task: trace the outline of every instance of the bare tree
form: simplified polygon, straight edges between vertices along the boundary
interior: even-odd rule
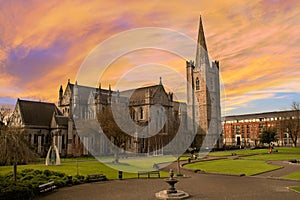
[[[293,102],[291,105],[291,110],[288,115],[283,116],[282,119],[282,126],[283,130],[287,132],[293,143],[295,148],[297,146],[297,142],[300,132],[300,102]]]
[[[8,118],[9,110],[3,109],[1,107],[0,117],[1,121],[0,122],[1,123],[0,130],[0,163],[2,165],[13,165],[13,172],[15,182],[17,179],[17,165],[22,163],[23,164],[33,160],[37,157],[33,150],[30,147],[27,141],[28,141],[24,130],[20,128],[16,127],[11,127],[6,123],[9,122]]]
[[[9,117],[9,116],[11,112],[10,108],[3,106],[1,106],[0,111],[0,128],[8,123]]]
[[[108,106],[103,112],[99,113],[98,114],[98,120],[104,133],[111,141],[115,146],[114,147],[114,161],[115,163],[119,163],[119,149],[121,148],[125,148],[126,141],[128,140],[130,136],[123,132],[114,119],[114,117],[110,108]]]

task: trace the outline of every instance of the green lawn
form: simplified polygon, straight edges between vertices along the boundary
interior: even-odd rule
[[[267,153],[270,151],[267,149],[257,149],[253,150],[247,149],[246,150],[242,149],[243,150],[237,150],[223,151],[211,152],[210,151],[209,156],[231,156],[233,152],[234,153],[238,155],[256,154]]]
[[[283,176],[283,178],[292,179],[296,180],[300,180],[300,171],[296,172]]]
[[[176,159],[173,157],[169,157],[165,156],[163,157],[146,157],[138,158],[120,159],[120,164],[112,164],[111,162],[112,158],[107,158],[100,160],[106,163],[104,164],[92,158],[87,158],[89,159],[83,158],[75,159],[71,158],[65,159],[61,159],[61,165],[57,166],[45,166],[44,161],[36,164],[20,165],[19,164],[18,169],[20,171],[24,169],[33,169],[44,170],[48,169],[49,170],[62,172],[68,175],[72,175],[73,176],[77,174],[77,170],[79,175],[84,175],[102,173],[106,175],[108,179],[118,179],[118,170],[124,171],[123,178],[136,178],[137,176],[136,171],[148,171],[153,170],[153,163],[160,163],[171,162]],[[0,166],[0,175],[3,175],[9,172],[12,172],[13,168],[12,166]],[[162,171],[161,174],[162,177],[168,177],[168,173]]]
[[[248,149],[237,150],[223,151],[211,152],[210,151],[209,156],[230,156],[233,154],[231,153],[236,153],[237,155],[258,154],[269,153],[269,149],[267,148],[265,149],[256,149],[252,150]],[[300,148],[288,147],[275,147],[274,150],[278,150],[279,153],[299,153],[300,155]]]
[[[275,147],[275,149],[277,149],[279,153],[299,153],[300,155],[300,149],[298,146],[297,148],[291,147]]]
[[[221,159],[221,160],[210,161],[200,162],[190,164],[183,166],[186,168],[192,169],[194,170],[198,169],[202,170],[206,172],[212,172],[230,174],[244,174],[249,176],[260,173],[276,169],[281,168],[280,166],[276,166],[268,164],[263,161],[249,160],[244,160],[240,159],[236,160],[225,159]]]
[[[289,188],[298,192],[300,192],[300,187],[298,186],[293,186],[289,187]]]
[[[300,159],[300,154],[287,154],[277,153],[273,153],[271,154],[267,154],[255,155],[251,156],[243,157],[243,159],[252,160],[266,160],[264,161],[269,160],[289,160]]]

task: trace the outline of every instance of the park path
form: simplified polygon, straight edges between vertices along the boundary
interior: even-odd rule
[[[261,173],[253,176],[255,177],[274,178],[281,178],[286,175],[296,172],[299,172],[300,170],[300,164],[296,164],[290,163],[287,161],[265,161],[268,163],[272,165],[275,165],[283,167],[272,171]],[[206,157],[200,160],[195,161],[193,160],[190,162],[201,162],[213,160],[224,159],[228,158],[229,159],[239,159],[239,157],[242,157],[246,155],[240,155],[242,156],[236,155],[238,156],[233,156],[213,157]],[[168,171],[171,169],[173,169],[176,173],[177,167],[177,163],[175,162],[163,168],[164,171]],[[195,171],[184,168],[181,168],[182,174],[190,174],[188,175],[195,173],[193,172]],[[189,162],[186,161],[181,161],[180,165],[185,164]]]
[[[266,162],[272,165],[282,166],[284,168],[282,168],[275,170],[259,174],[255,176],[266,177],[276,177],[280,178],[281,177],[295,172],[300,171],[300,164],[296,164],[290,163],[287,161],[268,161]]]
[[[300,194],[289,190],[287,187],[293,185],[300,186],[300,181],[291,181],[252,177],[246,177],[230,176],[211,174],[194,173],[193,171],[187,171],[183,169],[182,173],[187,174],[187,178],[178,178],[180,182],[176,184],[176,188],[184,191],[190,194],[191,196],[190,200],[215,200],[224,199],[237,200],[270,199],[274,200],[289,199],[300,199]],[[51,200],[55,199],[66,200],[79,200],[83,199],[88,200],[93,199],[97,200],[101,199],[108,200],[155,200],[155,193],[164,189],[169,188],[163,179],[153,178],[150,179],[134,179],[118,180],[85,184],[74,186],[61,188],[54,192],[46,195],[37,197],[36,200]],[[172,165],[166,167],[166,171],[170,168],[176,169],[173,163]]]
[[[300,186],[300,181],[285,180],[279,179],[269,179],[268,176],[279,177],[300,170],[300,165],[293,165],[283,161],[270,161],[270,164],[284,166],[284,168],[279,170],[274,171],[251,177],[245,176],[241,177],[218,174],[200,173],[196,173],[192,170],[181,168],[181,173],[186,175],[183,177],[179,177],[179,182],[176,186],[176,188],[187,192],[191,195],[190,200],[206,199],[211,200],[226,199],[235,200],[271,199],[275,200],[288,199],[300,199],[300,194],[292,191],[287,188],[289,186]],[[40,196],[35,199],[40,200],[51,200],[55,199],[68,200],[79,200],[83,199],[88,200],[93,199],[97,200],[101,199],[110,200],[155,200],[155,193],[168,187],[163,179],[152,178],[150,179],[135,179],[117,180],[78,185],[77,186],[60,188],[57,191],[44,196]],[[168,171],[172,168],[177,174],[177,163],[175,162],[164,167],[163,170]],[[215,157],[209,157],[204,160],[210,160],[221,159]],[[187,161],[181,161],[180,165],[189,162]]]

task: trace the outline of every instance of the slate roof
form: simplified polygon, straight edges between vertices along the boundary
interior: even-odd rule
[[[79,97],[80,95],[80,101],[83,102],[87,102],[89,97],[92,91],[95,95],[99,90],[99,88],[93,88],[93,87],[78,85],[77,83],[78,93]],[[75,84],[69,83],[68,84],[72,92],[74,92],[74,90]],[[101,93],[104,94],[108,94],[109,92],[109,91],[105,89],[101,89]]]
[[[163,89],[163,86],[161,85],[154,85],[152,86],[142,87],[140,88],[128,90],[122,91],[121,94],[123,96],[130,97],[130,102],[136,102],[143,103],[139,101],[144,101],[146,98],[146,96],[149,90],[150,94],[150,97],[153,97],[159,89]]]
[[[61,114],[54,103],[39,102],[35,101],[21,100],[19,98],[17,104],[19,105],[20,111],[24,125],[37,126],[45,126],[50,127],[51,120],[54,113],[62,115]]]
[[[255,113],[249,114],[237,115],[227,116],[223,117],[222,121],[240,120],[251,119],[268,118],[276,117],[287,116],[292,116],[294,115],[294,111],[293,110],[290,110],[286,111],[277,111],[271,112]]]
[[[55,120],[58,126],[68,126],[68,120],[69,118],[65,116],[55,115]]]

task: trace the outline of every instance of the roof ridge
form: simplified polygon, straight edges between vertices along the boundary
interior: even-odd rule
[[[18,99],[19,103],[21,101],[25,102],[36,103],[50,104],[55,105],[55,103],[50,102],[38,101],[34,100],[30,100]]]
[[[154,85],[153,85],[141,87],[134,89],[135,88],[126,90],[121,91],[121,92],[125,92],[133,90],[145,89],[153,87],[163,87],[163,85],[158,84]]]
[[[295,110],[283,110],[281,111],[277,111],[261,112],[250,113],[242,114],[232,115],[224,116],[225,118],[228,117],[237,117],[251,115],[257,115],[270,114],[275,113],[273,114],[277,113],[292,112]]]

